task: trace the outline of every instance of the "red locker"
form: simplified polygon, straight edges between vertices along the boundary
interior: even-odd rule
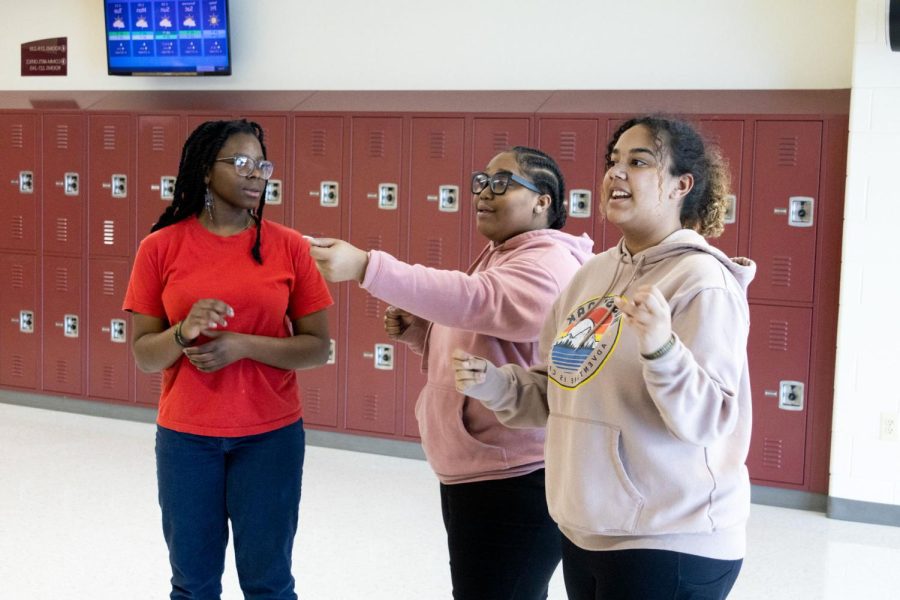
[[[86,140],[83,114],[45,114],[43,118],[42,139],[42,162],[43,208],[42,212],[44,253],[64,254],[72,256],[82,256],[83,250],[86,206],[85,181],[85,148]]]
[[[84,391],[83,381],[85,325],[83,298],[83,259],[79,257],[43,256],[43,367],[42,390],[81,395]]]
[[[289,223],[286,209],[288,208],[286,199],[290,197],[288,187],[290,179],[288,175],[289,169],[287,150],[288,146],[288,136],[287,117],[282,115],[246,115],[247,119],[258,123],[263,129],[268,160],[272,161],[275,165],[275,171],[268,183],[266,191],[266,204],[263,215],[266,219],[284,224]]]
[[[401,226],[408,193],[402,186],[403,120],[397,117],[359,117],[352,119],[351,138],[351,152],[349,240],[356,246],[365,249],[379,249],[401,258]],[[397,414],[402,402],[402,370],[395,342],[386,337],[383,326],[383,314],[387,305],[354,285],[350,285],[348,297],[347,360],[347,427],[354,430],[393,435],[398,431]]]
[[[143,405],[154,406],[158,406],[162,388],[162,373],[145,373],[136,369],[134,371],[135,389],[134,398],[136,403]]]
[[[472,161],[470,165],[470,173],[483,170],[494,156],[515,146],[520,145],[529,146],[531,142],[531,125],[532,121],[530,117],[514,117],[510,118],[492,117],[474,118],[472,145]],[[487,243],[486,239],[481,236],[474,225],[471,227],[469,259],[467,265],[471,263],[481,252]],[[466,187],[468,198],[473,198],[467,181]]]
[[[341,237],[342,194],[345,189],[343,182],[343,119],[339,117],[294,117],[294,155],[293,175],[286,177],[294,180],[296,193],[292,202],[295,230],[314,237]],[[335,305],[328,309],[329,328],[332,341],[332,352],[327,365],[315,369],[299,371],[298,375],[303,401],[304,420],[306,424],[337,428],[343,424],[338,420],[342,397],[344,341],[341,334],[342,318],[340,291],[344,286],[329,284]],[[285,174],[289,167],[284,164]]]
[[[751,305],[751,325],[748,345],[753,403],[753,428],[750,453],[747,463],[751,478],[760,482],[774,482],[800,485],[804,483],[805,454],[809,408],[809,367],[812,309],[803,308]]]
[[[88,260],[88,326],[87,330],[88,366],[87,394],[91,397],[128,401],[130,392],[131,369],[130,315],[120,309],[128,282],[129,260],[124,258],[101,258]]]
[[[6,253],[0,255],[0,288],[2,292],[0,296],[0,384],[33,390],[38,389],[40,368],[41,326],[40,326],[37,259],[35,255]]]
[[[565,181],[568,215],[564,231],[576,235],[587,233],[596,243],[596,248],[603,248],[603,240],[596,239],[594,223],[599,220],[597,190],[598,140],[598,120],[592,119],[541,118],[538,126],[539,148],[551,155],[559,165]],[[599,226],[596,230],[602,235],[602,230]],[[605,130],[605,119],[601,125]]]
[[[739,256],[739,229],[743,205],[741,191],[741,181],[743,158],[743,121],[733,121],[704,120],[698,124],[701,132],[708,143],[718,149],[724,159],[728,162],[731,182],[731,203],[727,214],[725,227],[721,236],[709,239],[710,243],[723,251],[727,256],[732,257]]]
[[[601,212],[600,199],[597,198],[596,206],[599,216],[595,230],[597,237],[594,248],[596,254],[616,245],[620,241],[622,234],[618,228],[607,221]],[[607,146],[612,136],[616,131],[627,119],[617,118],[607,121],[606,134],[599,144],[597,161],[599,166],[597,177],[597,189],[599,195],[607,169],[606,164],[606,156]],[[599,232],[602,223],[602,238]]]
[[[813,283],[816,252],[816,242],[822,126],[821,121],[761,121],[756,123],[756,134],[754,152],[753,199],[750,235],[750,256],[758,265],[757,277],[749,289],[751,299],[809,302],[813,300]]]
[[[88,252],[92,256],[128,257],[134,245],[131,239],[132,211],[135,195],[135,182],[133,164],[133,123],[131,115],[90,115],[88,129]]]
[[[180,115],[142,115],[137,117],[137,167],[135,248],[149,232],[152,226],[169,205],[174,197],[174,189],[182,148],[186,138]]]
[[[473,208],[469,200],[469,173],[465,173],[464,156],[465,121],[461,118],[422,118],[412,118],[412,133],[409,214],[407,232],[409,262],[443,270],[460,270],[466,268],[463,264],[465,234],[473,217]],[[405,399],[402,434],[409,437],[419,437],[414,409],[418,396],[427,379],[421,368],[421,357],[408,350],[404,344],[396,344],[405,357]]]
[[[33,252],[37,250],[38,228],[37,216],[40,208],[40,199],[38,143],[38,125],[35,113],[9,113],[0,115],[0,183],[5,191],[2,195],[4,204],[3,221],[0,227],[0,249]]]

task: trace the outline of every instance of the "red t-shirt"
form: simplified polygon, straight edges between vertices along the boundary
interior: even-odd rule
[[[207,298],[220,299],[234,308],[234,316],[227,319],[227,330],[271,337],[291,336],[290,322],[330,306],[333,302],[326,284],[309,253],[309,244],[297,231],[269,221],[262,221],[262,266],[254,260],[251,253],[256,231],[253,227],[237,235],[224,237],[211,233],[193,216],[150,234],[140,243],[123,306],[125,310],[163,319],[171,324],[183,320],[197,300]],[[266,365],[250,359],[242,359],[213,373],[201,373],[183,356],[164,371],[158,418],[159,425],[181,432],[210,436],[237,437],[267,432],[290,424],[301,418],[302,410],[296,372]]]

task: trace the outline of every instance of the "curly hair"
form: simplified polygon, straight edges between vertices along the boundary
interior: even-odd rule
[[[565,183],[560,168],[552,157],[541,151],[533,148],[521,146],[514,146],[510,151],[514,156],[517,164],[524,174],[544,193],[551,197],[551,203],[548,210],[548,228],[555,229],[562,229],[566,222],[567,214],[565,199]]]
[[[730,187],[730,176],[727,164],[717,149],[706,145],[702,137],[691,125],[684,121],[659,115],[646,115],[629,119],[616,129],[608,143],[605,158],[609,162],[611,154],[620,137],[626,130],[639,125],[647,128],[656,140],[661,157],[669,157],[669,172],[673,177],[688,174],[693,176],[694,186],[683,200],[680,215],[680,221],[683,227],[695,230],[705,237],[717,237],[723,232]]]
[[[204,200],[206,189],[205,177],[222,147],[230,137],[239,134],[249,134],[256,137],[262,149],[263,157],[267,157],[263,131],[259,124],[242,119],[229,121],[208,121],[201,124],[190,134],[183,147],[175,184],[173,201],[161,215],[151,229],[152,232],[181,221],[191,216],[199,216],[205,207]],[[248,211],[256,226],[256,239],[251,253],[255,261],[262,265],[261,246],[261,221],[265,203],[265,193],[263,193],[256,208]]]

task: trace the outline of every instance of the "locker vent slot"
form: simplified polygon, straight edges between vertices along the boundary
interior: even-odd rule
[[[103,281],[102,286],[103,294],[107,296],[116,296],[115,273],[112,271],[103,271]]]
[[[68,383],[69,379],[68,363],[64,360],[56,360],[56,381],[59,383]]]
[[[56,291],[64,293],[69,292],[68,270],[64,267],[59,267],[56,269],[55,286]]]
[[[116,386],[116,371],[115,367],[109,364],[104,364],[102,372],[102,387],[107,390],[114,390]]]
[[[303,390],[304,413],[315,414],[320,414],[322,409],[321,402],[320,387],[304,387]]]
[[[311,132],[311,137],[310,150],[313,156],[320,157],[325,157],[327,149],[326,142],[326,131],[323,129],[316,129]]]
[[[115,222],[110,220],[103,220],[103,244],[106,245],[111,246],[115,244]]]
[[[362,417],[367,420],[372,421],[377,421],[379,412],[379,398],[377,395],[367,394],[363,397]]]
[[[434,268],[440,268],[443,263],[443,244],[441,238],[431,238],[427,240],[426,257],[426,266]]]
[[[799,140],[797,136],[780,137],[777,146],[777,165],[783,167],[796,167],[798,162]]]
[[[370,131],[368,148],[369,152],[369,158],[384,158],[385,154],[385,135],[384,131],[378,130]]]
[[[377,319],[382,316],[381,302],[372,296],[367,294],[364,310],[364,316],[370,318]]]
[[[24,149],[24,128],[22,124],[14,124],[11,128],[11,147],[14,149]]]
[[[155,373],[150,375],[149,389],[154,397],[158,397],[161,393],[162,389],[162,373]]]
[[[64,124],[59,124],[61,125],[57,125],[56,132],[56,139],[57,149],[62,150],[69,150],[69,130],[68,126]]]
[[[788,256],[777,257],[773,257],[771,280],[771,284],[776,287],[791,287],[792,273],[792,258]]]
[[[783,466],[783,441],[780,439],[775,439],[765,438],[762,451],[762,463],[767,468],[780,470]]]
[[[566,131],[560,132],[560,138],[559,159],[562,161],[567,161],[574,162],[576,159],[576,146],[577,136],[576,132]]]
[[[768,349],[772,351],[787,352],[789,347],[788,340],[789,327],[787,321],[779,321],[773,320],[769,322],[768,339]]]
[[[56,240],[60,242],[64,243],[68,242],[68,219],[65,217],[58,217],[56,220]]]
[[[105,125],[103,128],[103,149],[107,151],[115,151],[117,147],[116,127],[113,125]]]
[[[508,149],[510,145],[509,141],[510,135],[508,131],[498,131],[493,133],[493,148],[495,153],[499,153]]]
[[[430,150],[430,158],[432,159],[441,160],[446,158],[446,140],[447,139],[446,132],[442,131],[434,131],[429,134],[430,142],[429,146]]]
[[[24,217],[21,215],[13,215],[11,222],[11,235],[12,239],[21,240],[24,238],[24,232],[25,228],[24,223]]]
[[[155,152],[165,152],[166,148],[166,135],[165,128],[157,125],[152,127],[151,132],[151,150]]]
[[[14,289],[24,289],[24,269],[23,265],[19,264],[13,264],[11,267],[11,284]]]
[[[15,354],[11,358],[11,373],[14,377],[19,378],[23,378],[25,374],[25,360],[21,355]]]

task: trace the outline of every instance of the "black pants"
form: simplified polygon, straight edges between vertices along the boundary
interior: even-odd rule
[[[665,550],[587,551],[576,546],[563,536],[563,566],[566,589],[569,600],[724,600],[732,589],[742,565],[742,560],[719,560]]]
[[[544,473],[543,469],[527,475],[507,479],[450,485],[440,484],[443,518],[448,537],[453,595],[454,600],[542,600],[547,598],[548,584],[561,558],[560,532],[548,513],[545,494]]]

